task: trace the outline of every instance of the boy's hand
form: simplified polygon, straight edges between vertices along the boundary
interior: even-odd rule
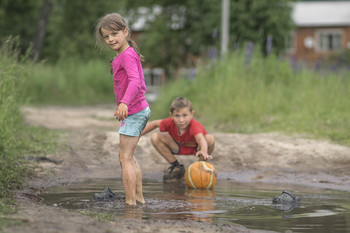
[[[118,107],[115,112],[114,117],[115,115],[116,119],[120,121],[126,119],[128,116],[128,106],[124,103],[120,103]]]
[[[203,153],[202,151],[198,151],[196,154],[196,157],[200,157],[199,158],[200,161],[204,161],[213,159],[213,158],[212,156],[207,154],[208,153]]]

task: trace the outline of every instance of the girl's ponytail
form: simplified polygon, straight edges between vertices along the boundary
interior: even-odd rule
[[[139,49],[137,45],[132,39],[128,38],[127,37],[127,41],[130,47],[132,47],[138,55],[140,59],[142,62],[145,61],[144,57],[139,51]],[[129,33],[130,35],[130,30]]]

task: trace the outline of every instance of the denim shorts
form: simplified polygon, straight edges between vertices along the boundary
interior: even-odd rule
[[[129,136],[140,136],[141,133],[144,129],[150,117],[151,113],[150,107],[146,107],[145,109],[137,113],[130,115],[125,119],[121,122],[120,128],[119,130],[119,134],[121,134]]]

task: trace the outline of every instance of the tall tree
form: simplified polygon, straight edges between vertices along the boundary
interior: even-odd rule
[[[52,5],[51,0],[44,0],[40,15],[38,22],[37,28],[34,35],[33,42],[33,47],[30,56],[33,59],[37,59],[39,56],[44,42],[46,31],[46,29],[48,22],[51,10]]]
[[[96,47],[96,42],[94,33],[94,29],[99,18],[108,13],[115,12],[120,12],[124,7],[124,0],[105,0],[101,1],[89,0],[52,0],[52,10],[49,24],[47,30],[47,37],[42,52],[42,58],[45,58],[53,62],[61,58],[65,59],[69,58],[82,59],[86,60],[92,57],[96,58],[97,56],[110,57],[110,51],[99,53],[99,51]]]
[[[131,17],[138,18],[136,9],[141,6],[152,9],[147,13],[153,17],[147,17],[143,16],[146,21],[145,26],[146,36],[140,42],[143,51],[147,61],[152,65],[167,67],[170,69],[190,64],[193,56],[204,55],[209,52],[209,48],[219,50],[220,44],[221,16],[221,1],[203,0],[172,1],[168,0],[148,0],[143,2],[135,1],[129,2],[127,15]],[[291,17],[292,6],[289,4],[295,0],[231,0],[230,9],[230,40],[229,49],[233,50],[235,46],[242,46],[249,41],[260,45],[264,54],[267,54],[266,48],[266,44],[269,43],[272,51],[277,53],[284,49],[284,41],[287,35],[293,27],[293,23]],[[162,9],[156,13],[153,9],[157,8]],[[153,55],[157,52],[157,57]]]
[[[42,3],[42,0],[25,0],[27,1],[19,0],[2,0],[0,3],[0,43],[4,42],[9,36],[15,37],[20,36],[20,42],[19,47],[24,54],[31,46],[31,42],[35,32],[35,26],[37,23],[38,17]]]
[[[257,1],[251,0],[232,0],[231,3],[230,21],[231,39],[232,44],[242,44],[248,41],[260,44],[262,51],[265,55],[267,54],[266,47],[269,38],[271,38],[272,47],[274,52],[278,53],[283,50],[286,37],[293,27],[291,16],[292,7],[290,3],[294,0],[261,0]]]

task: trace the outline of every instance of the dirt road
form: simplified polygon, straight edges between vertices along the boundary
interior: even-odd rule
[[[205,223],[172,221],[148,221],[132,219],[116,219],[112,221],[102,222],[92,217],[83,214],[41,204],[36,195],[49,186],[71,183],[90,178],[106,178],[120,176],[121,172],[118,158],[119,142],[117,130],[119,123],[113,119],[114,106],[108,105],[101,106],[77,107],[29,107],[23,108],[22,113],[29,125],[45,127],[61,131],[60,143],[66,145],[56,153],[45,157],[62,162],[57,164],[45,161],[38,163],[37,178],[28,181],[27,187],[17,193],[19,212],[9,217],[13,223],[5,229],[5,232],[108,232],[261,232],[263,231],[254,231],[235,225],[219,225]],[[238,182],[259,182],[289,184],[299,184],[321,188],[329,188],[350,191],[350,148],[323,141],[288,136],[278,133],[246,135],[242,134],[229,134],[217,132],[212,132],[216,139],[216,147],[212,163],[218,172],[218,179],[232,179]],[[135,154],[140,164],[145,178],[160,179],[163,171],[168,165],[160,156],[151,145],[148,134],[140,139]],[[179,160],[186,166],[195,161],[195,157],[180,157]]]

